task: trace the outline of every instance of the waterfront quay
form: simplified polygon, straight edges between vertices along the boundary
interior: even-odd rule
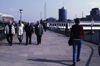
[[[99,39],[100,41],[100,21],[93,21],[95,22],[89,21],[81,21],[80,24],[81,25],[83,26],[84,33],[83,38],[84,40],[98,44],[100,43]],[[45,22],[45,24],[46,24],[48,29],[51,30],[65,35],[68,36],[70,35],[70,30],[73,24],[74,25],[75,24],[74,21],[70,21],[64,22],[65,21],[61,22]],[[92,26],[91,27],[91,25],[92,25]],[[53,29],[51,29],[51,28],[52,28]]]
[[[1,41],[0,42],[0,66],[71,66],[73,64],[72,59],[72,46],[70,46],[68,45],[68,41],[69,37],[64,36],[66,35],[60,34],[52,31],[46,30],[48,31],[44,32],[42,39],[42,43],[39,45],[37,45],[36,40],[36,36],[34,33],[32,36],[32,44],[30,45],[25,46],[26,38],[25,32],[24,34],[22,43],[20,46],[17,38],[17,36],[16,34],[13,38],[13,45],[11,46],[9,46],[6,39],[5,39]],[[76,66],[100,66],[100,57],[98,53],[98,45],[95,45],[95,44],[84,41],[83,41],[82,45],[81,54],[81,61],[76,63]]]

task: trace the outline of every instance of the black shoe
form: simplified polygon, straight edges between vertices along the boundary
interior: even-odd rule
[[[12,44],[9,45],[12,46]]]
[[[18,42],[21,44],[22,42],[23,41]]]
[[[7,44],[10,45],[10,42]]]
[[[77,62],[81,61],[79,60],[81,59],[77,60]]]
[[[72,65],[73,66],[77,65],[76,64],[75,61]]]
[[[29,44],[24,44],[27,46]]]
[[[36,44],[39,45],[39,43]]]

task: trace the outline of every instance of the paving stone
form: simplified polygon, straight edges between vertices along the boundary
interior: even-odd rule
[[[0,42],[0,66],[71,66],[73,62],[72,58],[73,54],[72,56],[73,49],[72,51],[72,46],[70,46],[68,45],[68,41],[69,37],[67,37],[64,35],[58,33],[52,32],[47,30],[47,32],[44,32],[44,34],[42,38],[42,43],[40,45],[36,45],[37,43],[36,39],[36,35],[34,33],[32,36],[32,42],[31,46],[30,44],[26,46],[25,45],[26,40],[26,36],[24,32],[23,40],[21,45],[19,45],[19,42],[16,34],[14,37],[13,44],[12,46],[9,46],[6,39],[5,39],[1,41]],[[93,44],[88,42],[83,41],[81,52],[81,61],[77,63],[76,62],[76,66],[99,66],[100,64],[100,56],[98,54],[98,45]]]
[[[9,66],[10,64],[10,63],[2,61],[0,61],[0,66]]]

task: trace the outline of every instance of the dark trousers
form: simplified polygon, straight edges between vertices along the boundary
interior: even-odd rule
[[[41,39],[42,35],[37,35],[37,44],[41,44]]]
[[[13,35],[11,34],[7,34],[6,37],[9,44],[12,45],[12,43]]]
[[[26,44],[28,44],[28,40],[30,45],[31,43],[31,38],[32,34],[26,34]]]
[[[18,37],[19,43],[21,43],[23,38],[23,34],[21,35],[16,36]]]

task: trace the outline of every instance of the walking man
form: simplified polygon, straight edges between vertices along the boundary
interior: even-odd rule
[[[10,21],[8,25],[5,26],[5,28],[4,32],[6,35],[7,40],[9,45],[12,46],[13,36],[15,33],[15,29],[13,25],[12,26],[12,21]]]
[[[35,27],[35,33],[37,37],[37,45],[41,44],[41,38],[43,34],[43,27],[38,20],[37,23]]]
[[[22,42],[23,36],[24,27],[24,23],[23,25],[21,20],[19,20],[19,23],[17,25],[17,35],[19,42],[19,46]]]
[[[33,33],[33,26],[29,24],[31,23],[29,21],[25,27],[26,35],[26,45],[28,45],[28,38],[29,40],[29,44],[31,44],[31,37]]]
[[[44,31],[46,32],[46,29],[47,27],[45,23],[44,24],[41,18],[40,22],[43,26]]]

